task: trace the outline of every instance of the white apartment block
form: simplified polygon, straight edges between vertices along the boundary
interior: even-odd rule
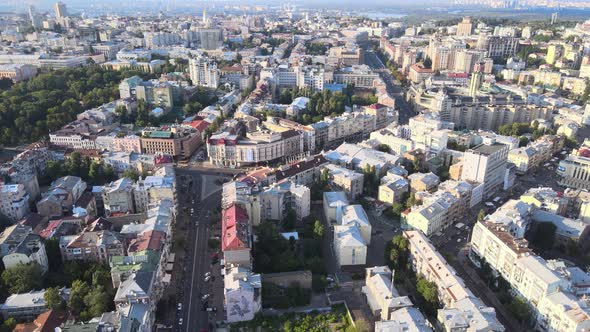
[[[456,272],[436,250],[423,233],[419,231],[404,231],[403,235],[408,240],[409,248],[410,262],[414,271],[426,279],[436,284],[438,291],[440,301],[443,305],[444,309],[440,310],[438,315],[439,323],[444,324],[449,318],[450,314],[467,317],[471,317],[468,323],[467,331],[504,331],[503,327],[496,317],[494,308],[490,307],[486,307],[480,299],[474,296],[472,292],[466,287],[462,279],[458,277]],[[451,313],[450,309],[455,309]]]
[[[244,267],[232,267],[226,270],[224,278],[224,303],[226,315],[226,320],[230,323],[242,321],[248,321],[253,319],[256,313],[262,309],[261,300],[262,279],[260,274],[254,274],[248,269]]]
[[[484,190],[483,195],[484,199],[493,195],[502,188],[507,162],[508,146],[503,144],[495,142],[489,145],[483,144],[478,146],[465,152],[463,159],[463,169],[461,175],[461,180],[472,181],[484,184]]]
[[[193,85],[202,86],[213,88],[217,88],[219,84],[219,72],[216,63],[208,59],[202,57],[197,58],[193,58],[189,59],[189,74]]]
[[[538,328],[545,331],[582,331],[590,327],[590,313],[585,305],[583,304],[569,292],[569,285],[567,280],[551,269],[545,260],[535,255],[528,247],[528,243],[523,237],[531,212],[527,204],[513,201],[508,203],[496,212],[474,226],[471,239],[471,249],[470,256],[477,266],[484,260],[506,280],[510,283],[514,291],[527,300],[533,310]]]

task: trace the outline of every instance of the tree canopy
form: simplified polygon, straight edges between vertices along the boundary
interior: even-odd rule
[[[87,109],[115,100],[119,97],[118,85],[122,79],[137,75],[147,78],[151,75],[135,70],[112,71],[98,66],[85,66],[87,67],[64,69],[41,74],[27,81],[16,83],[6,90],[0,89],[0,122],[2,126],[0,133],[0,145],[6,145],[33,141],[43,138],[51,131],[57,130],[67,123],[75,119],[77,114]]]

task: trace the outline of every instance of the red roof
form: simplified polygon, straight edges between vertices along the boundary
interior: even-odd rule
[[[62,220],[53,220],[55,221],[50,221],[47,227],[42,230],[38,235],[45,239],[49,238],[52,234],[59,226],[62,222]]]
[[[234,204],[228,208],[222,211],[222,237],[221,245],[222,251],[249,249],[248,232],[248,216],[247,211],[243,208]]]
[[[128,252],[138,252],[146,250],[161,250],[166,234],[161,231],[149,231],[139,235],[136,239],[132,240],[128,248]]]
[[[368,106],[366,106],[367,108],[374,109],[379,109],[384,107],[388,107],[384,105],[379,103],[375,103],[373,104],[372,104]]]
[[[456,73],[448,73],[447,77],[448,76],[450,78],[468,78],[469,76],[469,74],[468,73],[458,72]]]
[[[203,120],[194,120],[190,122],[189,121],[188,125],[197,130],[201,133],[206,129],[209,127],[209,123]]]
[[[411,66],[412,67],[410,68],[419,73],[431,73],[433,72],[432,69],[428,69],[421,67],[416,64],[415,64]]]

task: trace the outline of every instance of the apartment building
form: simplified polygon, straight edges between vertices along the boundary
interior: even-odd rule
[[[114,256],[120,256],[125,254],[125,249],[123,241],[119,234],[106,230],[102,231],[84,232],[78,235],[68,236],[63,236],[60,240],[60,248],[63,261],[78,260],[104,263],[108,263],[110,258]]]
[[[393,204],[401,201],[409,191],[409,182],[401,176],[397,176],[393,177],[382,178],[382,183],[379,187],[378,194],[378,200],[388,205],[393,205]]]
[[[436,284],[438,291],[439,299],[444,308],[438,311],[438,323],[448,328],[453,320],[449,318],[470,317],[463,328],[467,330],[488,331],[504,331],[502,324],[497,320],[494,308],[485,306],[481,300],[474,295],[465,285],[463,280],[457,276],[456,272],[436,250],[423,233],[419,231],[404,231],[403,236],[408,240],[409,248],[410,263],[414,271],[426,279]]]
[[[26,216],[29,212],[29,196],[25,189],[24,185],[20,184],[0,184],[0,212],[14,222],[19,220]]]
[[[248,321],[253,319],[256,313],[262,309],[261,301],[262,281],[260,274],[255,274],[247,268],[239,266],[229,268],[225,271],[224,282],[224,303],[227,323],[233,323],[241,321]]]
[[[193,85],[202,86],[213,88],[217,88],[219,84],[219,71],[215,62],[206,58],[202,57],[189,59],[189,75]]]
[[[551,120],[553,116],[553,109],[546,107],[540,107],[532,105],[506,105],[484,104],[463,104],[461,105],[451,106],[448,112],[449,116],[446,120],[454,123],[455,127],[475,130],[479,129],[497,131],[500,126],[508,124],[519,123],[530,123],[535,120],[540,119]],[[445,118],[442,113],[440,114],[444,120]]]
[[[429,192],[434,191],[438,186],[440,182],[440,178],[432,172],[426,173],[422,173],[418,172],[408,176],[408,181],[410,182],[410,186],[411,192],[423,192],[421,191]]]
[[[533,310],[537,328],[547,331],[576,331],[587,329],[590,325],[590,312],[578,299],[571,295],[568,281],[550,268],[545,260],[537,256],[528,248],[528,244],[523,236],[529,222],[531,212],[526,208],[530,205],[523,203],[510,203],[474,226],[471,239],[471,249],[470,256],[477,266],[484,260],[505,279],[509,282],[515,292],[527,300]]]
[[[461,175],[461,180],[477,182],[484,184],[483,197],[486,198],[494,195],[496,191],[500,190],[503,186],[504,179],[507,162],[508,146],[497,142],[489,144],[482,144],[466,151],[463,158],[463,167]]]
[[[224,258],[228,267],[232,264],[251,268],[252,263],[251,259],[252,239],[252,234],[250,228],[248,213],[244,208],[236,204],[233,204],[222,211],[222,234],[221,249],[224,254]]]
[[[335,165],[330,164],[323,167],[322,169],[326,169],[328,172],[328,180],[331,185],[340,190],[344,191],[350,200],[354,200],[361,195],[362,195],[364,187],[364,174]]]
[[[40,266],[43,273],[47,271],[49,267],[48,259],[44,244],[41,237],[33,232],[31,227],[20,224],[16,224],[5,229],[0,235],[0,254],[5,268],[8,269],[18,266],[20,264],[36,263]]]
[[[393,272],[386,266],[376,266],[374,267],[366,268],[365,285],[362,290],[366,297],[372,313],[382,321],[387,321],[391,319],[393,314],[398,310],[405,308],[411,308],[413,305],[409,297],[400,295],[392,283]]]
[[[402,227],[405,229],[414,229],[421,230],[426,236],[430,236],[451,226],[458,222],[461,215],[459,214],[460,210],[459,199],[448,192],[437,191],[435,194],[425,196],[421,205],[412,206],[409,212],[407,211],[402,214]]]
[[[119,214],[135,213],[134,197],[133,192],[133,181],[128,178],[122,178],[118,180],[102,186],[102,193],[101,195],[104,207],[104,211],[107,216]]]

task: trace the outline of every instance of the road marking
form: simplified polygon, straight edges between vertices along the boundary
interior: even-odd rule
[[[194,249],[193,260],[193,264],[191,280],[190,294],[188,294],[189,298],[188,314],[190,319],[191,313],[192,297],[194,284],[195,270],[196,265],[195,263],[197,252],[198,239],[199,231],[199,227],[196,227],[195,244]],[[186,331],[189,332],[189,329],[190,321],[189,319],[189,321],[186,326],[187,326]]]

